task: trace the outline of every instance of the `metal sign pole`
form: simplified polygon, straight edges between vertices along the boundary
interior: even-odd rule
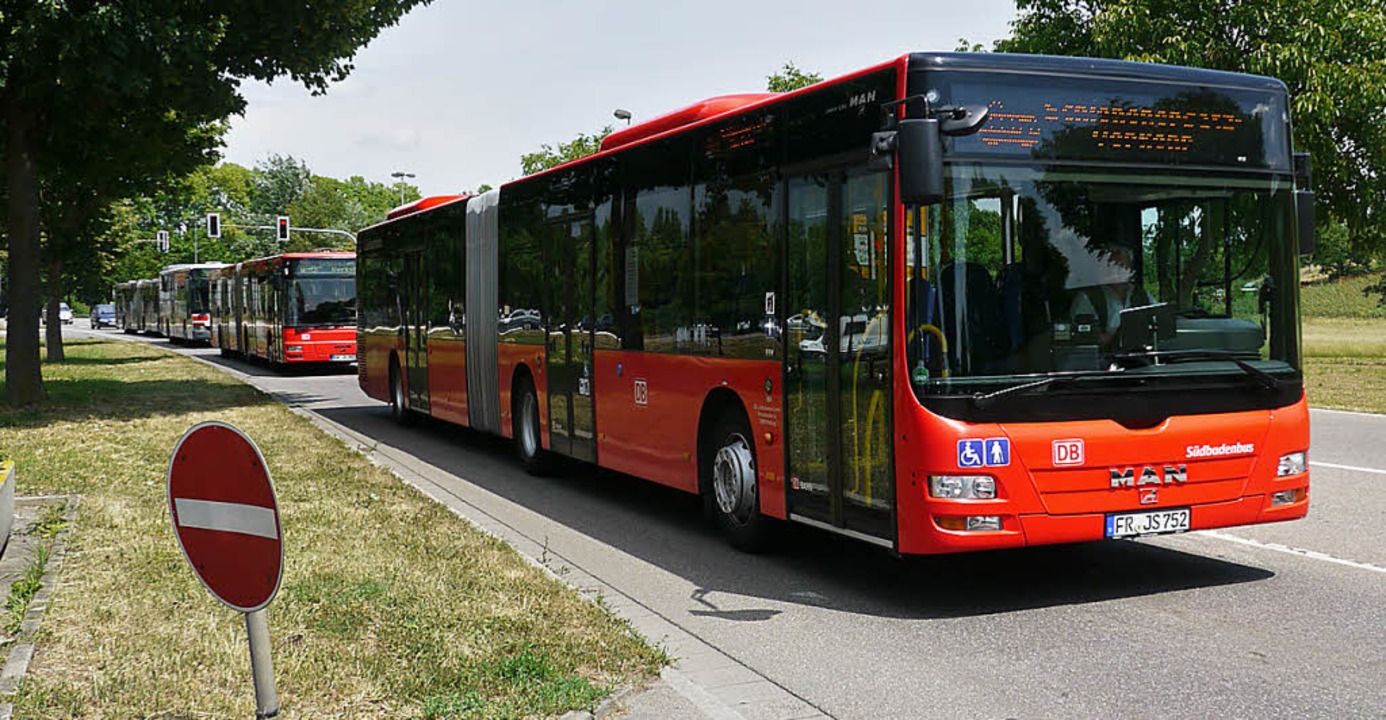
[[[256,719],[261,720],[277,716],[279,711],[273,674],[268,623],[265,610],[261,609],[256,611],[244,614],[249,641],[253,681],[256,698]]]

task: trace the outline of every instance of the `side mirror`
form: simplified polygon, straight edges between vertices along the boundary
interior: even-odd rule
[[[1301,256],[1313,254],[1316,244],[1316,221],[1314,200],[1315,196],[1314,192],[1309,190],[1296,190],[1295,195],[1298,238],[1298,251]]]
[[[944,179],[941,136],[939,121],[931,118],[908,118],[900,120],[897,129],[896,144],[901,202],[911,205],[926,205],[941,202],[944,198]]]

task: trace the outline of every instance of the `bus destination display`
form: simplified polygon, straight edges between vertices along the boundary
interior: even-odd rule
[[[1159,86],[1123,84],[1122,88],[1104,88],[1092,81],[1074,81],[1079,87],[1038,89],[1035,82],[980,85],[953,84],[952,101],[965,104],[986,104],[990,110],[987,122],[977,134],[953,139],[953,152],[958,155],[1021,156],[1038,159],[1159,163],[1183,165],[1215,165],[1262,169],[1288,168],[1288,150],[1274,120],[1283,114],[1281,99],[1269,92],[1185,87],[1175,92],[1160,92]]]
[[[355,272],[355,259],[299,259],[296,265],[296,275],[331,275],[354,276]]]

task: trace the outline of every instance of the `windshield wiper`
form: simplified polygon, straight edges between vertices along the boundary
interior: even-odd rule
[[[1259,355],[1253,352],[1190,349],[1186,350],[1122,352],[1114,355],[1116,361],[1136,359],[1172,363],[1196,361],[1224,361],[1233,363],[1255,381],[1257,385],[1267,390],[1277,390],[1281,383],[1275,376],[1246,362],[1247,359],[1259,359]]]
[[[999,399],[1033,390],[1048,390],[1080,380],[1101,377],[1110,377],[1122,371],[1118,370],[1110,371],[1104,370],[1100,371],[1077,372],[1058,375],[1052,375],[1038,380],[1008,387],[988,393],[974,393],[969,398],[975,407],[979,409],[984,409]]]

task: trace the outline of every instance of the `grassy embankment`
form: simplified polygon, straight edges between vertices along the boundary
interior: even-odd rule
[[[131,343],[68,342],[68,363],[43,368],[51,401],[36,411],[0,410],[0,448],[17,463],[20,494],[82,494],[61,582],[43,622],[34,662],[16,700],[16,717],[248,717],[254,709],[243,621],[208,595],[185,564],[169,525],[163,481],[172,447],[188,426],[215,418],[237,425],[258,442],[275,477],[287,550],[283,585],[269,611],[277,685],[286,718],[354,717],[499,718],[554,715],[592,705],[612,688],[649,677],[664,659],[619,620],[531,566],[505,544],[476,531],[446,510],[260,393],[212,369],[157,349]]]
[[[1374,274],[1306,286],[1301,289],[1307,392],[1311,406],[1386,413],[1386,309],[1379,304],[1376,296],[1364,296],[1362,290],[1379,279],[1380,275]]]

